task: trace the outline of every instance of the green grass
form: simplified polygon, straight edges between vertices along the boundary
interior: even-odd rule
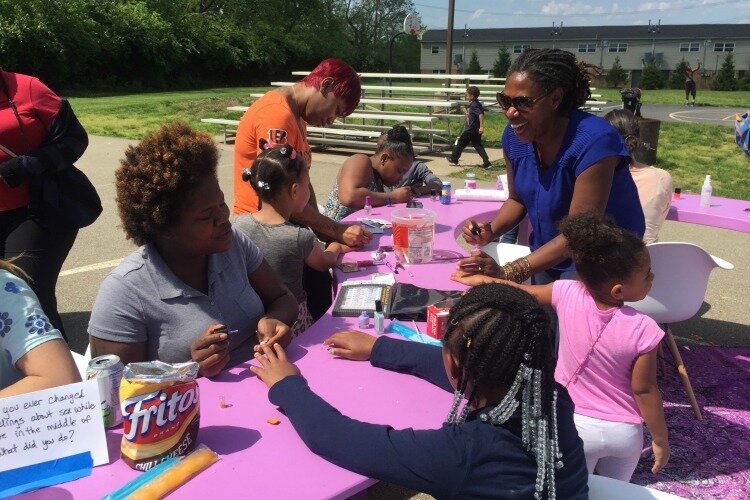
[[[215,126],[200,123],[200,118],[230,118],[239,119],[242,114],[226,111],[227,106],[247,105],[253,100],[248,96],[252,93],[264,92],[268,87],[247,87],[245,88],[224,88],[200,90],[80,97],[70,97],[71,104],[84,127],[89,134],[134,139],[140,139],[146,134],[157,130],[163,124],[177,121],[186,123],[200,130],[215,134],[219,129]]]
[[[698,90],[696,94],[696,106],[731,107],[745,109],[750,101],[750,91],[736,91],[732,92],[726,91]],[[644,105],[653,104],[662,104],[683,105],[685,101],[685,97],[684,90],[674,89],[666,90],[643,90],[641,100]],[[602,88],[598,88],[591,93],[603,95],[597,99],[612,102],[621,102],[621,97],[619,89]]]
[[[248,94],[266,91],[268,87],[251,87],[114,95],[99,95],[72,97],[70,101],[89,134],[137,139],[167,123],[181,121],[212,134],[219,134],[219,127],[199,123],[201,118],[212,117],[239,118],[241,114],[228,112],[225,107],[235,105],[247,105],[251,100]],[[666,169],[672,174],[675,187],[681,187],[683,191],[699,192],[705,175],[711,173],[713,181],[714,193],[718,196],[750,200],[750,161],[735,144],[733,128],[712,125],[662,122],[658,145],[656,166]],[[487,113],[484,140],[486,146],[500,146],[501,135],[507,121],[501,113]],[[739,106],[739,102],[750,103],[750,92],[719,92],[701,91],[698,97],[713,98],[715,94],[723,99],[721,106]],[[472,168],[479,180],[494,180],[499,170],[505,169],[502,161],[495,161],[491,170]],[[680,97],[680,90],[648,91],[653,97],[666,100]],[[403,106],[388,106],[392,111],[425,111]],[[447,129],[446,120],[438,120],[433,127]],[[454,177],[462,178],[468,170],[456,171]],[[620,98],[616,90],[606,88],[602,93],[608,91]],[[454,132],[459,124],[453,123]]]

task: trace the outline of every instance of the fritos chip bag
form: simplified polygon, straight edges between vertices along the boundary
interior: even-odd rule
[[[195,379],[200,365],[194,362],[171,364],[158,361],[150,362],[129,363],[124,369],[120,389],[120,398],[124,430],[121,445],[121,454],[124,461],[133,469],[145,471],[164,460],[174,456],[184,456],[195,447],[199,426],[199,388]]]

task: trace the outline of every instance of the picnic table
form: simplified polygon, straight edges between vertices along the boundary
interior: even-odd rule
[[[347,499],[365,490],[377,481],[327,462],[310,451],[300,439],[287,417],[268,401],[266,386],[248,370],[248,361],[211,378],[199,377],[201,419],[197,440],[217,452],[222,458],[169,495],[169,499],[211,498],[218,494],[226,498],[303,499]],[[438,429],[442,424],[452,401],[452,394],[416,377],[373,367],[369,363],[341,359],[331,356],[323,342],[331,333],[339,329],[357,328],[357,318],[333,317],[329,311],[308,330],[293,340],[285,352],[299,368],[314,391],[346,415],[367,422],[392,425],[396,428]],[[110,464],[94,467],[90,476],[21,495],[18,499],[101,498],[141,474],[127,466],[118,456],[122,427],[106,430],[110,454]],[[438,211],[440,223],[435,235],[435,248],[465,254],[455,239],[467,218],[492,208],[493,214],[499,205],[480,202],[463,202],[445,205],[425,199],[425,206]],[[411,267],[398,275],[398,281],[433,288],[462,290],[466,287],[448,279],[456,262],[435,262]],[[376,235],[366,247],[346,256],[347,260],[369,258],[370,252],[392,240],[391,235]],[[400,204],[393,207],[375,207],[371,216],[389,219],[391,210],[405,206]],[[384,265],[346,276],[353,277],[388,270]],[[280,419],[280,425],[269,425],[268,418]],[[222,397],[230,407],[220,407]],[[350,221],[362,215],[354,213]]]

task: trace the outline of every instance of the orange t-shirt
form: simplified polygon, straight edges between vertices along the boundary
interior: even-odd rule
[[[242,180],[242,170],[251,167],[258,154],[259,140],[263,139],[276,144],[289,144],[297,151],[303,155],[307,165],[311,165],[311,152],[306,137],[306,123],[300,119],[302,129],[298,126],[297,121],[284,95],[278,91],[270,91],[254,102],[245,113],[241,119],[236,134],[234,150],[234,198],[233,211],[234,215],[251,212],[257,212],[259,203],[257,194],[250,183]]]

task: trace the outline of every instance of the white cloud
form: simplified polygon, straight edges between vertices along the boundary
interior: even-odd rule
[[[588,4],[565,2],[557,2],[553,0],[542,6],[540,13],[544,15],[552,15],[567,16],[591,14],[602,14],[606,12],[602,6],[593,6]]]
[[[668,2],[647,2],[637,6],[635,10],[641,12],[657,11],[661,11],[669,9],[672,7],[672,4]]]
[[[471,19],[478,19],[484,15],[485,11],[485,9],[480,9],[482,8],[478,9],[472,14]]]

